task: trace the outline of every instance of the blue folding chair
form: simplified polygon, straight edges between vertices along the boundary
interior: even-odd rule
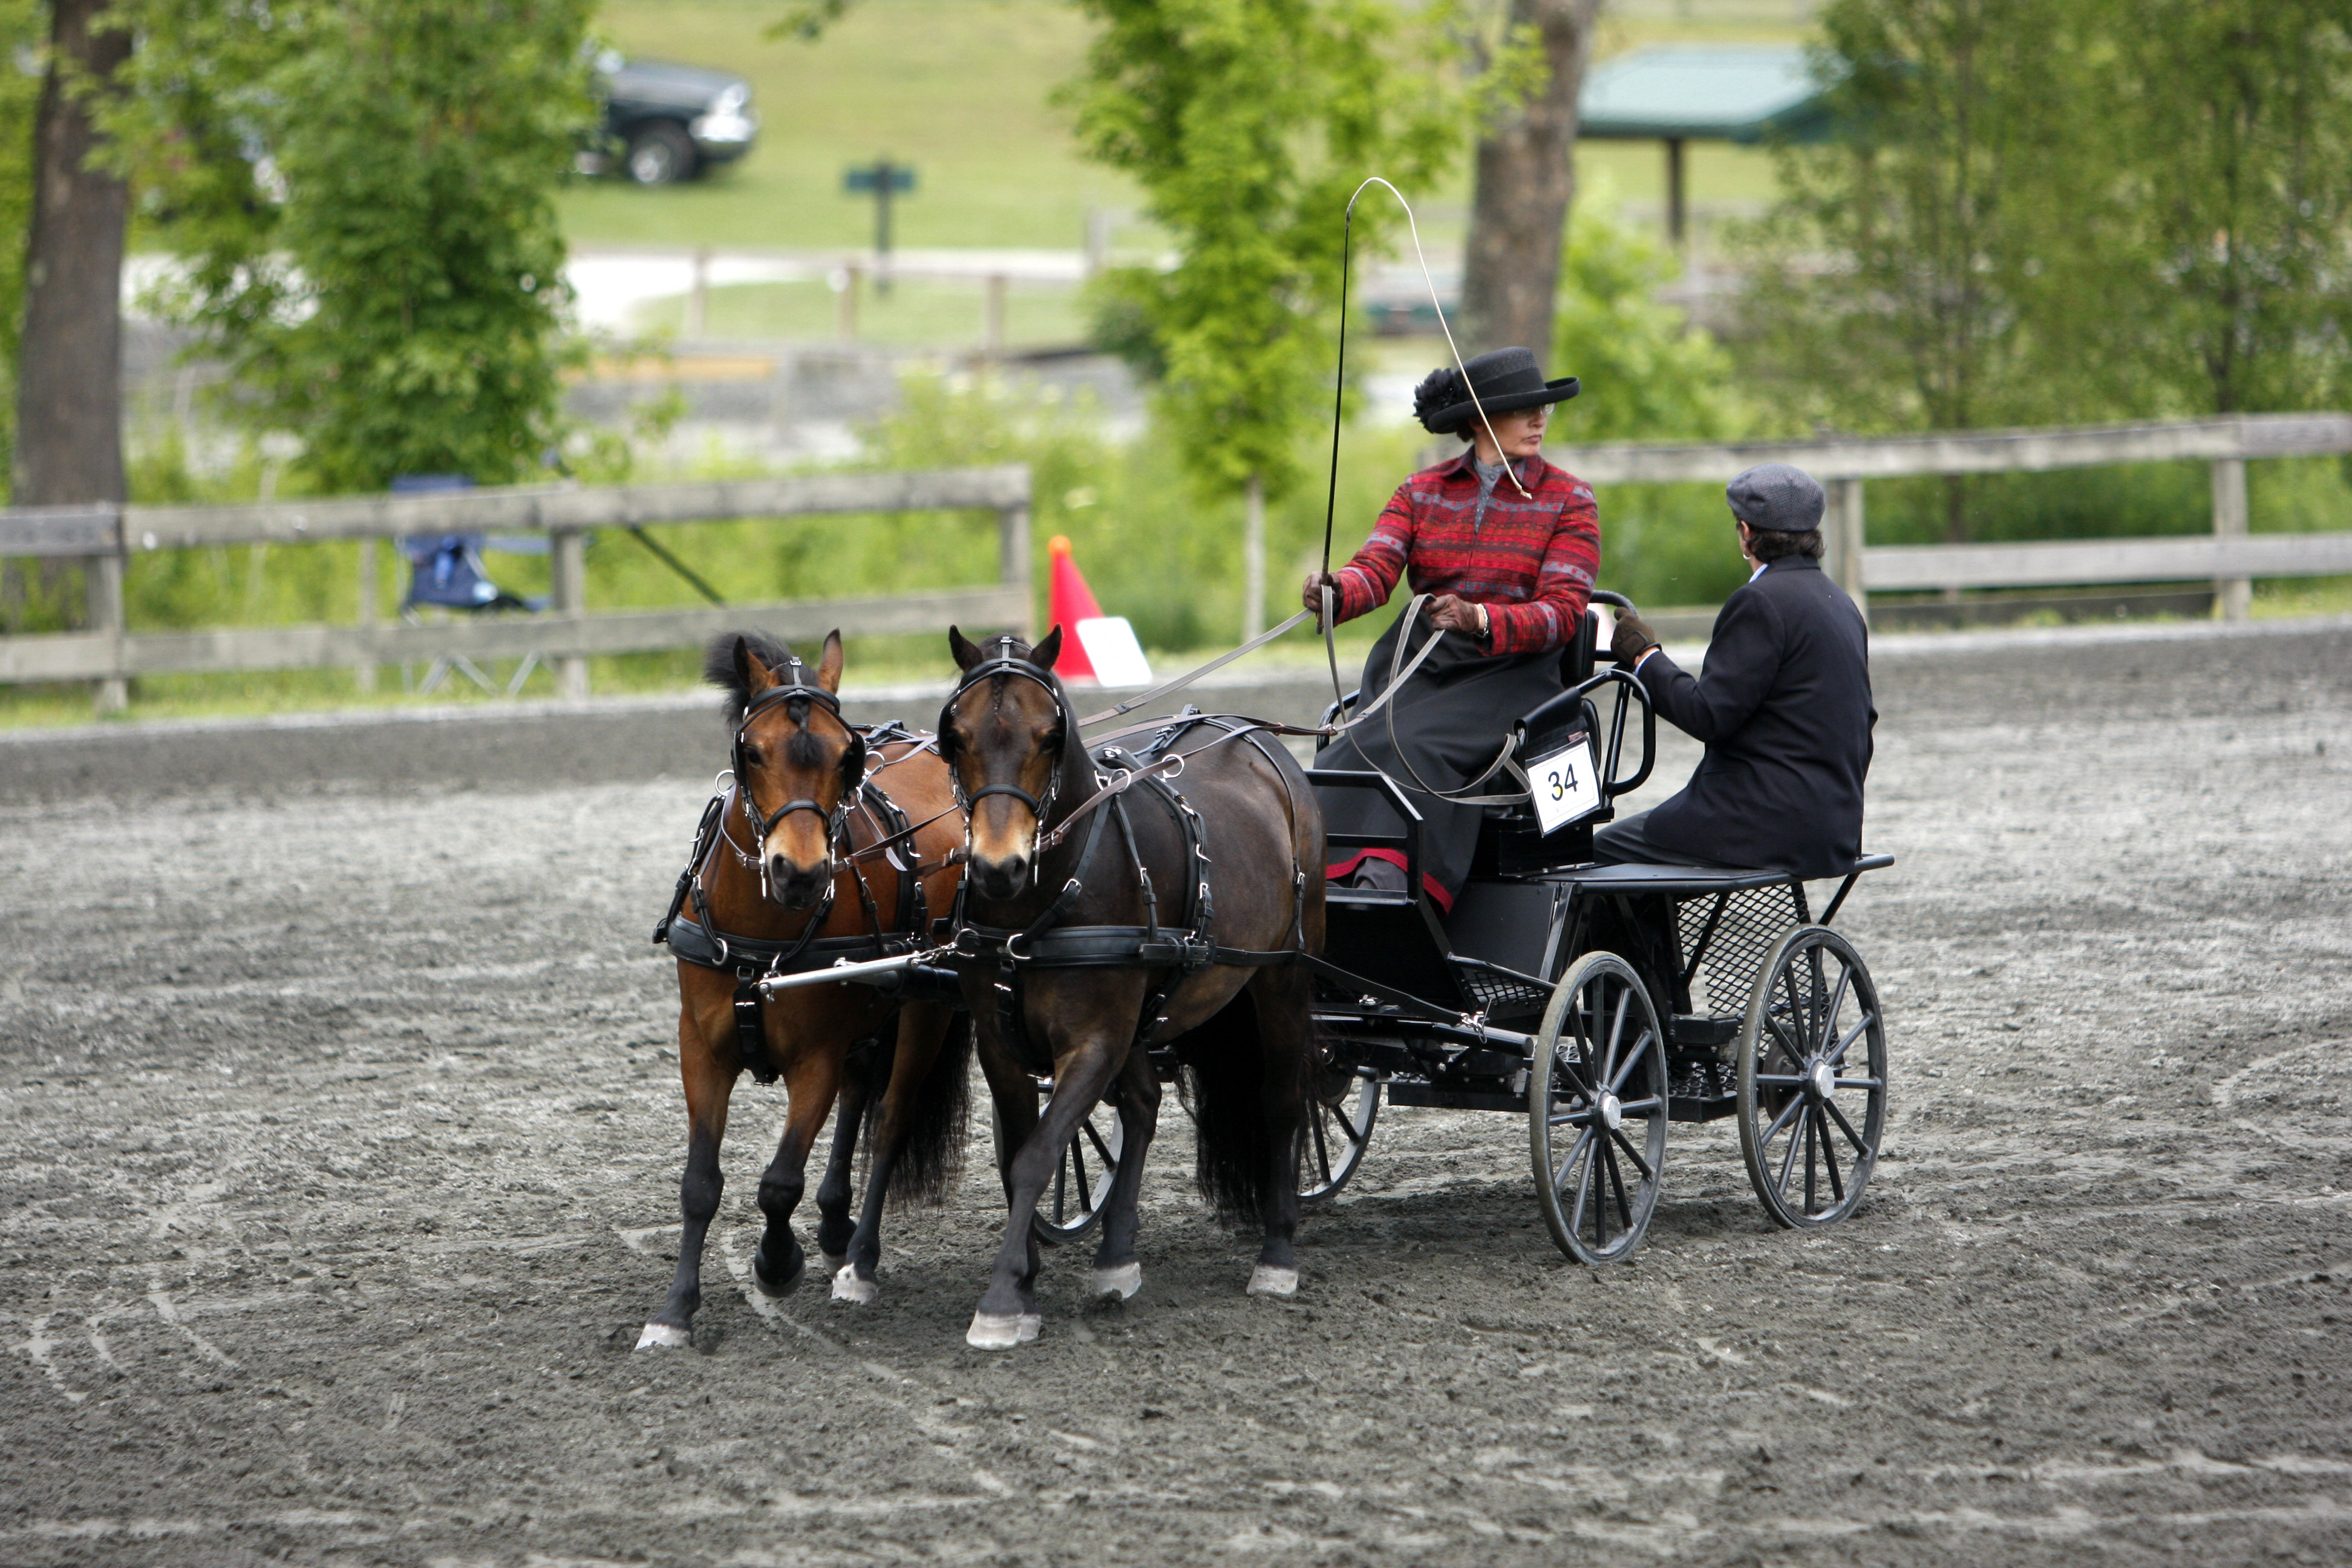
[[[534,536],[487,536],[477,532],[407,536],[397,543],[411,570],[408,590],[399,612],[412,625],[423,625],[423,608],[470,614],[512,610],[542,613],[549,603],[545,596],[522,597],[503,590],[489,577],[483,552],[545,554],[549,542]],[[415,692],[420,695],[432,693],[453,669],[464,674],[485,691],[497,696],[500,688],[462,654],[436,657]],[[394,477],[391,489],[396,494],[470,489],[472,481],[462,475],[406,475]],[[537,652],[529,653],[505,688],[507,696],[516,696],[541,658]]]

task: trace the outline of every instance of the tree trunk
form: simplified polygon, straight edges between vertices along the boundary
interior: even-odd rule
[[[1526,346],[1548,363],[1565,223],[1575,184],[1573,155],[1580,95],[1601,0],[1510,0],[1509,27],[1534,27],[1545,54],[1549,78],[1543,88],[1484,137],[1477,146],[1474,205],[1467,243],[1462,307],[1465,355],[1507,346]]]
[[[1246,485],[1244,551],[1244,575],[1243,624],[1241,640],[1246,642],[1264,629],[1265,623],[1265,493],[1261,477],[1252,474]]]
[[[128,184],[115,174],[86,166],[100,139],[72,74],[86,74],[88,91],[104,91],[131,50],[131,37],[99,22],[105,0],[53,0],[52,54],[36,120],[33,208],[26,250],[26,313],[18,360],[17,427],[13,471],[14,500],[21,506],[121,501],[126,494],[121,429],[120,290],[128,203]]]

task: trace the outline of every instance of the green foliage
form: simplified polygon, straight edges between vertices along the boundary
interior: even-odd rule
[[[2341,173],[2352,160],[2352,21],[2338,0],[1833,0],[1820,12],[1819,68],[1843,130],[1829,145],[1782,150],[1783,198],[1751,237],[1763,264],[1748,303],[1760,367],[1801,416],[1871,432],[2317,406],[2344,395],[2352,364],[2352,197]]]
[[[1087,154],[1134,177],[1146,192],[1149,215],[1174,237],[1181,259],[1173,271],[1131,270],[1103,286],[1114,308],[1141,318],[1164,374],[1156,389],[1156,412],[1201,494],[1230,494],[1255,478],[1278,500],[1306,471],[1301,445],[1329,384],[1343,210],[1364,175],[1381,173],[1410,192],[1427,183],[1458,142],[1430,62],[1437,36],[1379,0],[1084,0],[1083,10],[1100,24],[1085,74],[1064,93]],[[1372,255],[1401,216],[1380,192],[1357,207],[1359,255]]]
[[[303,467],[323,489],[380,489],[397,472],[460,471],[488,484],[530,475],[558,439],[563,248],[551,199],[592,112],[582,48],[589,0],[321,0],[221,8],[199,0],[130,0],[144,41],[130,72],[134,89],[113,120],[160,235],[189,268],[173,305],[235,373],[234,415],[254,430],[290,431],[304,441]]]
[[[17,351],[23,319],[26,253],[22,237],[29,232],[32,201],[33,123],[41,84],[38,73],[24,68],[37,65],[47,33],[46,7],[35,0],[0,0],[0,237],[7,237],[0,246],[0,493],[5,493],[12,456]]]
[[[1742,435],[1753,417],[1738,400],[1733,359],[1709,332],[1690,323],[1685,311],[1657,300],[1658,289],[1675,279],[1681,270],[1670,252],[1614,217],[1615,195],[1604,185],[1591,185],[1580,195],[1570,223],[1555,316],[1554,374],[1578,374],[1583,384],[1579,399],[1560,408],[1563,438],[1578,441],[1712,439]]]

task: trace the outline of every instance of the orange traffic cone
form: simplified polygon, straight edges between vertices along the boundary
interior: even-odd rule
[[[1071,545],[1066,536],[1055,535],[1049,542],[1050,559],[1049,613],[1051,621],[1062,627],[1063,642],[1055,669],[1066,679],[1097,680],[1097,676],[1077,634],[1078,621],[1099,618],[1104,615],[1071,555]]]

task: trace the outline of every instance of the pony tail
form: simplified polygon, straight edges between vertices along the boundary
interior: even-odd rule
[[[1274,1153],[1265,1106],[1265,1054],[1254,997],[1246,987],[1213,1016],[1182,1037],[1176,1047],[1182,1065],[1182,1100],[1195,1120],[1197,1133],[1196,1185],[1221,1222],[1251,1223],[1265,1212]]]
[[[957,1010],[927,1073],[912,1097],[899,1153],[891,1172],[889,1203],[896,1211],[943,1203],[960,1181],[969,1133],[970,1069],[973,1048],[973,1032],[970,1014]],[[877,1137],[884,1096],[877,1092],[867,1102],[865,1145],[870,1152]]]

